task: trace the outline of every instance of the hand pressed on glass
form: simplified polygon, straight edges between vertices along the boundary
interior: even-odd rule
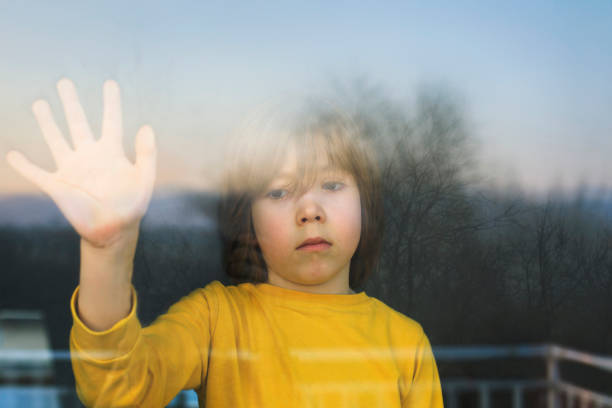
[[[62,102],[74,148],[70,147],[57,125],[46,101],[38,100],[31,107],[57,166],[57,171],[50,173],[32,164],[21,152],[14,150],[7,153],[6,159],[13,168],[49,195],[82,238],[98,248],[108,246],[121,237],[122,233],[137,225],[147,210],[155,181],[156,165],[156,147],[153,131],[150,126],[141,126],[135,138],[136,161],[133,165],[126,157],[122,145],[122,117],[119,85],[110,79],[104,83],[104,112],[101,136],[98,140],[94,138],[72,82],[63,78],[56,86]]]

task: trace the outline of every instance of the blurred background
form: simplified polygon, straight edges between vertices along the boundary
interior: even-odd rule
[[[56,167],[31,112],[32,101],[47,99],[61,128],[68,134],[55,85],[62,77],[73,79],[94,133],[99,134],[102,115],[102,83],[111,78],[121,85],[126,154],[134,160],[133,138],[141,124],[153,125],[158,143],[158,177],[153,200],[143,223],[135,261],[134,283],[141,297],[139,316],[147,324],[184,294],[215,279],[227,282],[220,269],[215,212],[224,141],[241,119],[258,104],[285,94],[315,93],[339,100],[376,146],[385,181],[386,232],[381,266],[362,290],[420,322],[429,336],[438,362],[447,406],[567,406],[579,400],[612,405],[612,289],[612,27],[612,3],[551,1],[494,4],[486,2],[308,2],[235,4],[187,1],[26,2],[0,1],[0,154],[16,148],[48,172]],[[1,160],[0,169],[0,406],[78,406],[67,351],[71,319],[68,300],[78,281],[79,238],[50,199]],[[174,405],[193,405],[193,395],[184,393]]]

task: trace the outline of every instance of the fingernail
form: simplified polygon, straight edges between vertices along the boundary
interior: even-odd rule
[[[65,91],[70,89],[71,87],[72,89],[72,82],[67,78],[63,78],[58,81],[57,86],[58,90]]]

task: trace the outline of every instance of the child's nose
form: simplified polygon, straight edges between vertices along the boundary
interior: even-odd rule
[[[326,219],[325,213],[322,207],[316,199],[308,194],[307,195],[302,196],[298,203],[298,208],[296,214],[296,221],[298,225],[303,225],[307,223],[313,222],[324,223]]]

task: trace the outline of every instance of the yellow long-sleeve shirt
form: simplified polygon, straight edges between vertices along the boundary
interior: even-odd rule
[[[72,296],[71,307],[74,321],[70,337],[70,345],[78,395],[87,406],[129,407],[163,407],[183,389],[195,389],[201,406],[214,407],[369,407],[443,407],[439,376],[428,339],[418,323],[363,292],[348,295],[314,294],[282,288],[267,283],[226,286],[215,280],[204,288],[196,290],[183,298],[146,328],[142,328],[136,315],[137,295],[132,287],[133,306],[128,316],[106,331],[96,332],[87,328],[78,317],[75,305],[78,287]]]

